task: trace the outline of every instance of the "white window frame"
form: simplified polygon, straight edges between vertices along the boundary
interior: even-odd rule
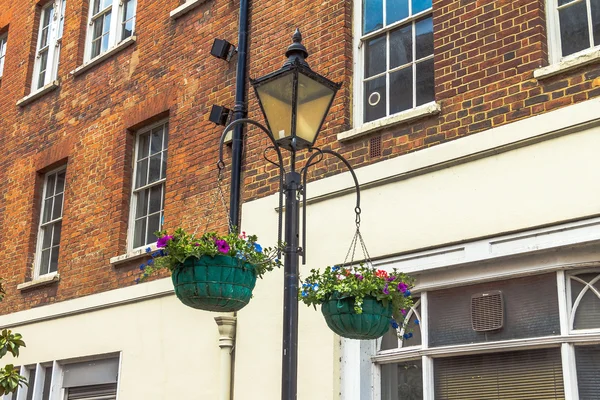
[[[6,53],[7,41],[8,33],[3,33],[5,34],[0,34],[0,80],[2,79],[5,60]]]
[[[559,8],[564,8],[573,4],[571,3],[558,7],[558,0],[547,0],[546,5],[546,10],[548,41],[549,63],[552,64],[557,64],[563,61],[567,61],[589,53],[596,49],[600,49],[600,46],[593,46],[593,37],[591,13],[591,0],[574,0],[574,2],[587,2],[587,12],[590,41],[591,46],[585,49],[567,56],[562,57],[562,47],[560,31]]]
[[[58,361],[54,361],[25,365],[20,367],[20,374],[29,381],[30,371],[35,368],[35,378],[33,386],[24,385],[25,390],[17,390],[16,400],[26,400],[27,394],[30,390],[33,391],[32,400],[66,400],[67,391],[63,387],[63,367],[70,364],[85,361],[90,361],[108,359],[118,359],[117,398],[119,400],[119,390],[121,379],[121,372],[122,360],[121,353],[112,353],[103,355]],[[51,381],[49,395],[48,399],[42,399],[45,380],[45,368],[52,367]],[[12,400],[13,393],[3,396],[0,400]]]
[[[353,43],[354,63],[353,84],[354,82],[353,105],[353,127],[358,128],[364,125],[388,121],[391,123],[399,116],[436,103],[434,101],[392,114],[389,113],[390,106],[389,85],[389,76],[390,70],[386,69],[386,88],[387,92],[386,116],[372,121],[364,122],[364,79],[365,69],[364,65],[365,57],[364,45],[366,41],[402,26],[413,23],[417,20],[429,14],[433,15],[433,7],[427,9],[384,27],[364,35],[362,34],[363,24],[363,0],[354,0]],[[415,98],[416,72],[412,65],[416,62],[415,57],[415,29],[412,30],[413,39],[411,68],[413,69],[413,105],[416,103]],[[383,21],[386,21],[386,7],[384,2],[383,7]],[[389,61],[390,53],[386,47],[386,62],[389,66]],[[434,57],[435,51],[433,55],[419,59],[419,61],[427,60]],[[409,0],[409,15],[413,3]],[[401,69],[401,67],[397,67],[392,70],[395,71]]]
[[[131,252],[151,246],[154,243],[147,243],[140,246],[134,247],[136,213],[137,209],[137,192],[139,192],[154,186],[163,185],[163,197],[161,207],[161,211],[163,216],[161,219],[159,229],[162,229],[164,217],[164,191],[166,191],[166,170],[165,173],[165,177],[156,181],[136,189],[137,161],[139,150],[140,139],[141,135],[148,133],[153,129],[162,125],[166,127],[167,139],[169,134],[169,119],[165,119],[144,127],[135,133],[135,147],[133,160],[132,177],[132,188],[130,202],[130,210],[128,231],[127,248],[128,252]],[[168,154],[168,146],[160,151]],[[147,174],[149,174],[150,168],[148,164]],[[164,137],[163,139],[163,147],[164,145]],[[148,228],[146,224],[146,230]]]
[[[520,350],[531,350],[539,348],[558,348],[561,354],[563,381],[566,400],[579,400],[575,352],[575,346],[580,345],[591,345],[600,342],[600,329],[588,330],[572,330],[569,325],[572,320],[570,305],[571,301],[570,284],[569,276],[585,273],[596,273],[600,275],[600,268],[576,270],[569,272],[562,269],[554,271],[557,280],[558,306],[560,318],[560,335],[470,344],[430,347],[428,341],[428,292],[421,292],[420,323],[422,342],[420,346],[409,346],[383,351],[379,351],[381,339],[374,340],[359,347],[347,345],[347,339],[343,339],[342,348],[351,349],[343,354],[343,360],[361,357],[358,353],[366,348],[371,348],[371,354],[365,354],[372,360],[370,369],[361,369],[359,374],[370,374],[371,392],[368,398],[360,397],[360,391],[356,390],[343,392],[342,400],[380,400],[381,376],[381,365],[387,363],[402,362],[421,359],[423,375],[423,400],[435,400],[434,393],[434,359],[442,357],[468,355],[496,352],[506,352]],[[358,380],[356,369],[360,366],[352,365],[346,373]],[[435,287],[427,290],[436,290]]]
[[[569,334],[600,334],[600,328],[590,329],[574,329],[574,321],[582,295],[581,293],[579,294],[575,304],[572,303],[571,279],[575,279],[580,283],[585,286],[584,291],[590,290],[600,299],[600,290],[590,286],[596,283],[600,284],[600,270],[589,270],[575,271],[566,275],[566,294],[568,314],[567,316],[568,320],[567,330]],[[589,283],[584,283],[574,277],[587,273],[593,273],[597,274],[597,277]]]
[[[86,44],[84,54],[84,62],[88,62],[96,58],[100,58],[104,54],[109,52],[124,40],[122,28],[125,10],[125,0],[112,0],[112,4],[104,9],[98,11],[98,13],[94,14],[94,4],[103,0],[90,0],[89,5],[88,26],[86,38]],[[92,56],[92,45],[94,29],[94,21],[108,13],[109,11],[111,15],[110,25],[108,33],[108,43],[107,47],[103,52],[101,47],[100,52],[96,55]],[[129,37],[135,36],[135,29],[137,14],[137,0],[136,2],[136,9],[134,13],[133,20],[132,33]]]
[[[61,46],[65,12],[66,6],[66,0],[53,0],[43,7],[40,11],[40,20],[36,50],[31,92],[35,92],[40,90],[45,86],[49,84],[57,78]],[[47,42],[46,46],[41,47],[42,34],[44,18],[51,7],[55,13],[49,22],[48,29]],[[41,66],[42,52],[48,52],[46,63],[46,70],[43,81],[41,83],[39,77]]]
[[[40,273],[43,244],[43,228],[57,223],[62,221],[64,210],[64,202],[65,192],[67,185],[65,174],[65,182],[62,194],[63,196],[61,207],[60,217],[43,222],[43,217],[45,209],[45,199],[48,186],[48,177],[66,170],[66,165],[62,166],[49,172],[44,175],[44,179],[41,202],[37,237],[34,267],[34,273],[33,278],[35,279],[41,276],[49,276],[56,275],[58,271],[49,272],[44,274]],[[51,248],[54,247],[51,243]],[[60,241],[58,247],[60,248]],[[56,186],[56,180],[54,184]],[[60,257],[60,250],[59,254]]]

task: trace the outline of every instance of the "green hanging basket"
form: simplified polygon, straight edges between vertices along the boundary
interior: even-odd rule
[[[253,265],[230,256],[216,255],[215,257],[203,256],[199,258],[192,257],[185,260],[183,264],[172,272],[172,279],[176,295],[182,303],[192,308],[218,312],[233,312],[241,309],[249,303],[256,281],[256,273]]]
[[[392,308],[391,303],[386,307],[374,297],[366,296],[363,302],[363,314],[356,314],[354,310],[354,297],[340,298],[341,299],[333,298],[323,303],[321,309],[327,324],[332,331],[343,337],[351,339],[368,340],[379,338],[387,332],[390,326],[390,321],[392,317]]]

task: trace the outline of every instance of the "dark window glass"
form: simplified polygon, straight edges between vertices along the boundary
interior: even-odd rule
[[[591,2],[592,25],[593,27],[594,45],[599,47],[600,43],[600,1],[595,0]]]
[[[381,36],[365,42],[365,78],[368,78],[386,71],[386,36]]]
[[[381,366],[381,400],[421,400],[423,396],[422,360],[414,360],[399,363],[385,364]]]
[[[585,1],[581,1],[563,9],[559,10],[560,29],[562,50],[562,57],[572,54],[590,47],[589,28],[587,14],[587,7]]]
[[[386,105],[387,101],[386,90],[386,77],[384,76],[365,82],[365,97],[364,101],[365,113],[365,122],[372,121],[386,116]]]
[[[390,74],[390,113],[392,114],[413,108],[413,84],[412,67],[409,67],[401,69]]]
[[[416,105],[418,106],[435,100],[434,79],[434,61],[431,57],[430,59],[416,63]]]
[[[459,344],[475,343],[545,336],[560,335],[557,286],[555,273],[534,276],[441,290],[429,292],[428,296],[429,306],[429,343],[431,347]],[[498,330],[483,332],[473,331],[471,321],[471,295],[492,290],[499,290],[503,292],[504,304],[504,327]]]
[[[600,346],[596,345],[594,346],[576,346],[575,350],[579,396],[579,400],[600,400]]]
[[[416,35],[416,58],[417,60],[430,55],[433,54],[433,21],[432,16],[418,21],[415,23]]]
[[[392,69],[406,64],[412,61],[412,25],[408,25],[390,32],[390,69]]]

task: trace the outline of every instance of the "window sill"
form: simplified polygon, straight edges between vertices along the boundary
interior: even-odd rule
[[[568,57],[562,60],[558,63],[554,64],[534,70],[534,77],[539,80],[553,76],[565,72],[570,71],[585,65],[597,62],[600,62],[600,48],[597,47],[578,54],[573,57]]]
[[[338,134],[337,139],[340,141],[345,141],[357,138],[379,130],[403,123],[409,122],[424,117],[437,114],[441,112],[441,107],[439,103],[431,102],[412,109],[384,118],[374,121],[366,123],[361,126]]]
[[[110,264],[113,266],[117,266],[124,263],[147,256],[149,256],[151,252],[158,250],[156,243],[154,243],[149,245],[118,256],[110,258]],[[146,252],[146,247],[151,249],[150,253]]]
[[[51,284],[60,280],[60,275],[57,273],[50,274],[44,275],[27,282],[17,285],[17,290],[23,291]]]
[[[23,107],[27,105],[48,93],[54,90],[60,86],[59,81],[56,80],[48,84],[17,101],[16,106]]]
[[[101,54],[78,67],[74,70],[69,73],[74,76],[78,76],[109,58],[128,47],[136,42],[136,35],[129,37],[122,41],[114,47]]]
[[[186,1],[186,2],[170,12],[170,18],[174,20],[182,16],[193,9],[202,4],[207,0],[189,0],[191,1]]]

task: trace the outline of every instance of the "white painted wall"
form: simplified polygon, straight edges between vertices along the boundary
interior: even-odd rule
[[[595,101],[571,110],[571,114],[551,113],[465,138],[362,168],[356,172],[361,182],[370,184],[362,192],[362,232],[372,258],[387,258],[399,253],[404,253],[523,230],[597,216],[600,212],[600,126],[591,124],[577,134],[553,131],[579,118],[583,123],[600,118],[600,102]],[[236,353],[235,398],[254,399],[277,399],[280,395],[283,276],[278,273],[257,284],[253,301],[238,316],[239,327]],[[343,262],[354,232],[354,194],[343,192],[353,183],[348,173],[310,183],[308,195],[314,199],[307,209],[308,263],[300,269],[305,276],[311,269]],[[339,398],[339,343],[327,328],[320,313],[301,305],[299,340],[299,400]],[[243,204],[243,230],[257,234],[262,244],[276,243],[277,197],[271,196]],[[582,262],[597,259],[596,255],[589,253],[580,257]],[[258,359],[261,371],[270,371],[269,376],[256,373]],[[397,179],[377,185],[395,174]]]
[[[219,365],[218,330],[213,318],[216,314],[191,309],[182,305],[173,294],[162,297],[12,328],[23,335],[27,345],[15,363],[21,365],[115,352],[121,352],[121,375],[119,379],[119,400],[184,400],[217,399],[219,391]],[[84,303],[84,298],[74,301],[80,305]],[[104,295],[109,298],[114,291]],[[0,327],[4,319],[0,317]]]

